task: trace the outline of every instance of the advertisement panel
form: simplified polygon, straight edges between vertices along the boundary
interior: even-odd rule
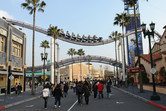
[[[135,65],[135,57],[137,56],[137,52],[136,39],[135,34],[131,34],[133,35],[129,35],[126,40],[127,42],[127,50],[128,54],[127,52],[128,58],[128,63],[130,67],[134,67]],[[135,30],[134,15],[131,15],[130,22],[126,27],[126,32],[127,32]],[[143,54],[142,40],[142,36],[140,31],[139,33],[137,33],[138,40],[139,50],[140,54]],[[137,18],[137,28],[141,27],[140,26],[140,17],[138,13]]]

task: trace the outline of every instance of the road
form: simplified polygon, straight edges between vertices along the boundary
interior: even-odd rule
[[[135,98],[131,96],[119,91],[115,89],[112,89],[112,95],[110,99],[108,99],[107,100],[105,90],[104,93],[104,98],[102,99],[97,99],[99,98],[94,99],[93,97],[93,93],[90,97],[90,101],[88,105],[86,105],[84,99],[83,101],[83,105],[79,105],[76,101],[77,101],[77,97],[70,89],[68,97],[66,98],[62,98],[61,101],[61,107],[56,109],[56,111],[162,111],[162,110],[155,107],[142,101]],[[48,109],[44,109],[44,100],[41,98],[40,98],[27,102],[5,109],[5,111],[43,111],[41,110],[55,111],[54,104],[54,97],[50,97],[48,101]]]

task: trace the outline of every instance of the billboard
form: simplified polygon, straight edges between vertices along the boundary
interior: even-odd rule
[[[131,34],[133,35],[129,35],[126,40],[127,44],[127,51],[128,59],[128,63],[130,67],[134,67],[135,65],[135,57],[138,56],[137,53],[136,39],[135,34]],[[130,22],[126,27],[126,32],[132,31],[135,30],[135,26],[134,15],[129,15],[131,16],[130,21]],[[138,32],[137,35],[138,39],[138,43],[139,49],[140,54],[143,54],[142,38],[141,32]],[[138,13],[137,18],[137,28],[140,28],[140,16]]]

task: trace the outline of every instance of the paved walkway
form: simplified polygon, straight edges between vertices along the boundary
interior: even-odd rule
[[[14,105],[16,105],[26,101],[29,101],[33,99],[38,98],[41,94],[42,86],[40,86],[36,88],[36,90],[35,95],[31,95],[31,89],[28,87],[26,87],[26,91],[22,93],[19,95],[15,94],[1,95],[0,98],[0,109],[4,108],[2,107],[5,106],[5,108],[10,107]]]
[[[26,92],[23,93],[19,95],[13,94],[0,96],[0,110],[2,109],[9,108],[16,105],[30,101],[37,99],[38,99],[41,94],[42,86],[39,86],[36,90],[36,91],[35,95],[31,95],[31,90],[27,88]],[[159,108],[163,107],[162,108],[166,111],[166,95],[162,94],[159,94],[161,99],[162,100],[156,101],[152,101],[151,103],[150,98],[150,97],[152,94],[152,92],[144,90],[144,93],[140,93],[138,88],[133,86],[134,87],[129,86],[128,88],[123,87],[119,89],[120,88],[115,88],[121,91],[137,98],[138,99],[144,100],[143,101],[151,104],[157,107],[160,105],[163,105]],[[157,103],[157,105],[155,104],[153,103]]]
[[[136,86],[130,86],[127,88],[123,87],[119,89],[122,89],[136,95],[144,98],[148,100],[150,100],[150,96],[154,93],[151,91],[144,90],[143,94],[142,92],[141,94],[140,91]],[[165,94],[157,93],[160,97],[160,100],[156,101],[152,101],[154,102],[164,106],[166,106],[166,95]]]

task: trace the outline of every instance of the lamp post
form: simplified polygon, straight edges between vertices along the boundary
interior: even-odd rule
[[[154,68],[152,55],[151,44],[151,35],[154,39],[154,31],[155,25],[156,24],[152,23],[150,25],[151,32],[150,30],[146,30],[146,24],[142,24],[141,26],[144,36],[145,39],[147,34],[149,41],[150,58],[151,62],[151,70],[152,74],[153,88],[153,95],[151,96],[151,100],[160,100],[160,96],[156,93],[155,81],[154,77],[155,69],[154,70],[153,66]]]
[[[44,75],[43,78],[44,82],[43,86],[45,86],[45,62],[47,59],[48,53],[44,53],[46,52],[43,53],[45,54],[41,53],[41,60],[44,61],[43,67],[44,71],[43,70]]]

